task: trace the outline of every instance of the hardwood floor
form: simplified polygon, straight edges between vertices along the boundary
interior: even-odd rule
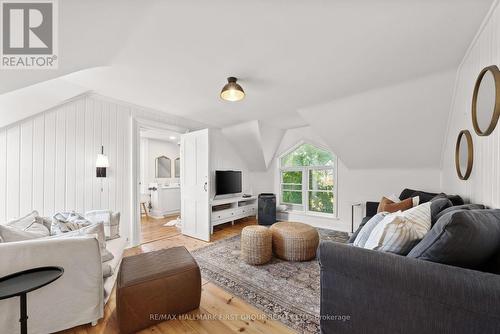
[[[274,333],[281,334],[295,332],[279,322],[265,317],[264,313],[209,281],[203,280],[201,302],[199,308],[177,319],[162,322],[138,333],[143,334],[149,334],[153,333],[170,334],[183,333],[201,334],[250,333],[261,334]],[[182,235],[180,230],[176,227],[166,227],[162,225],[168,221],[176,218],[171,216],[160,220],[143,218],[141,229],[143,244],[125,251],[126,256],[177,246],[185,246],[189,251],[208,245],[209,243]],[[107,334],[119,333],[115,310],[115,291],[105,306],[103,319],[100,320],[96,326],[84,325],[60,332],[66,334]],[[237,221],[232,227],[231,223],[215,227],[212,242],[240,234],[243,227],[256,224],[255,219],[250,218]]]

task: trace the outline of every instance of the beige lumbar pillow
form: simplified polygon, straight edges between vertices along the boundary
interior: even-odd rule
[[[431,228],[431,203],[428,202],[403,212],[399,211],[388,215],[374,228],[364,246],[364,248],[388,252],[405,255],[413,248],[415,244],[419,242]]]

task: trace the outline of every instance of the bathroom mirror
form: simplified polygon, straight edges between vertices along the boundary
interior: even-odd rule
[[[473,126],[476,133],[481,136],[486,136],[492,133],[496,126],[500,115],[500,72],[497,66],[493,65],[485,68],[481,71],[478,77],[474,88],[472,104],[472,116]]]
[[[468,130],[463,130],[459,133],[456,144],[455,157],[455,162],[457,174],[460,180],[467,180],[472,172],[473,160],[473,147],[472,136]]]
[[[180,178],[180,158],[176,158],[174,161],[174,177],[176,178]]]
[[[160,156],[155,159],[156,161],[156,178],[170,178],[171,176],[171,159],[165,156]]]

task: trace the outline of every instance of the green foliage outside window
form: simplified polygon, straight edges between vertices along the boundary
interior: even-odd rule
[[[305,197],[310,211],[316,212],[334,214],[334,157],[330,152],[313,146],[309,144],[303,144],[293,151],[281,158],[281,167],[285,169],[288,168],[301,169],[299,170],[282,170],[281,175],[282,192],[281,195],[281,203],[302,205],[302,199]],[[307,173],[308,188],[305,196],[303,196],[303,189],[302,185],[303,177],[303,173]]]
[[[315,166],[333,166],[334,159],[332,154],[326,150],[320,149],[312,145],[308,144],[303,144],[293,151],[281,158],[281,167]]]
[[[282,183],[282,202],[290,204],[302,204],[302,171],[285,171],[281,173]]]

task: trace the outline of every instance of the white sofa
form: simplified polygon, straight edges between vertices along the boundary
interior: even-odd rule
[[[87,323],[96,323],[103,315],[103,308],[109,297],[117,277],[119,267],[127,241],[125,237],[118,238],[106,241],[106,248],[114,255],[114,259],[110,263],[114,271],[113,275],[103,280],[101,257],[98,242],[94,237],[73,237],[75,238],[41,239],[4,243],[0,243],[0,277],[16,272],[36,267],[49,266],[59,266],[64,268],[63,276],[51,284],[29,293],[27,297],[28,309],[28,333],[51,333]],[[19,333],[19,298],[12,298],[0,301],[0,328],[2,333]]]

